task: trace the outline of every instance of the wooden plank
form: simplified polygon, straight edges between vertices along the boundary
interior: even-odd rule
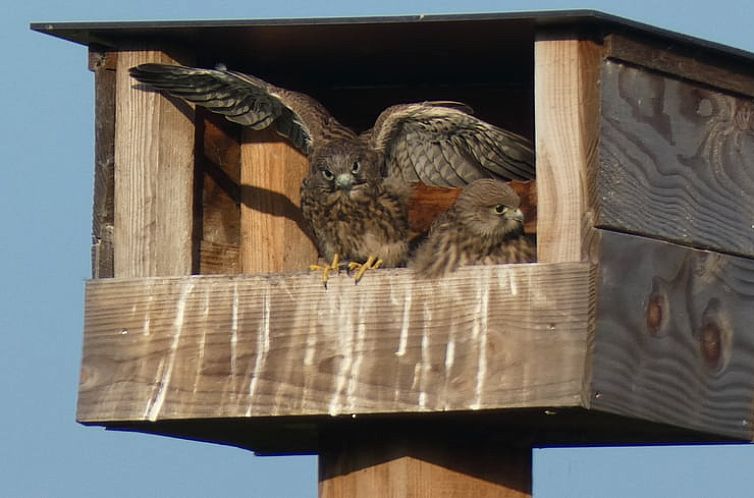
[[[597,186],[599,209],[595,222],[597,226],[740,255],[754,256],[754,154],[754,103],[749,98],[739,98],[690,83],[656,74],[609,60],[602,69],[602,115]]]
[[[115,68],[117,53],[92,49],[89,53],[89,68],[94,72],[95,84],[95,150],[92,243],[92,278],[109,278],[114,276],[113,257],[114,207],[115,135],[115,105],[116,77]]]
[[[241,153],[241,249],[240,254],[242,271],[248,273],[302,270],[317,261],[317,249],[308,232],[309,228],[302,216],[300,208],[300,183],[309,170],[308,160],[281,137],[271,130],[260,131],[243,130]]]
[[[747,440],[752,440],[752,408],[754,401],[754,333],[750,325],[754,322],[754,260],[696,250],[656,240],[604,231],[600,231],[595,256],[599,259],[598,296],[595,336],[592,355],[591,408]]]
[[[241,269],[240,260],[241,221],[240,200],[240,182],[241,160],[240,129],[221,116],[201,109],[197,110],[197,136],[201,136],[201,148],[197,151],[198,159],[198,172],[201,176],[197,183],[201,190],[196,196],[202,201],[199,212],[201,228],[197,230],[201,235],[199,261],[199,273],[204,274],[240,273]]]
[[[639,39],[613,33],[605,38],[606,54],[609,58],[634,64],[677,77],[721,89],[726,91],[739,93],[754,98],[754,71],[750,61],[735,61],[730,58],[720,58],[718,54],[706,53],[692,47],[670,44],[666,41],[659,41],[648,38]]]
[[[591,186],[589,182],[594,168],[598,138],[599,87],[598,80],[602,48],[592,41],[580,39],[574,34],[538,32],[535,43],[535,105],[538,205],[538,261],[552,263],[582,261],[587,247],[585,241],[591,226]]]
[[[451,442],[452,434],[433,434],[423,439],[401,434],[400,438],[386,430],[378,439],[351,442],[338,433],[336,440],[341,443],[339,449],[322,452],[319,457],[319,498],[383,497],[431,498],[440,496],[446,498],[517,498],[531,496],[532,457],[530,448],[510,448],[485,442],[465,443]]]
[[[114,270],[116,278],[189,274],[192,270],[192,261],[194,142],[193,109],[178,101],[169,101],[159,93],[139,88],[128,74],[128,69],[138,64],[150,62],[172,63],[176,61],[163,52],[135,50],[119,52],[117,64],[116,89],[115,185]]]
[[[582,388],[589,304],[589,266],[578,264],[466,267],[440,281],[416,281],[410,269],[383,270],[355,285],[347,275],[335,276],[324,289],[317,275],[204,276],[104,281],[90,281],[87,286],[85,337],[77,419],[89,423],[169,419],[431,412],[541,406],[579,406]]]

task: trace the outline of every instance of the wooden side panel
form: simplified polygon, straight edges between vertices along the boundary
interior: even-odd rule
[[[754,118],[754,102],[741,98],[608,60],[602,70],[602,131],[597,182],[600,208],[596,223],[600,227],[639,234],[683,244],[754,257]]]
[[[95,153],[92,243],[92,278],[110,278],[114,276],[113,247],[114,214],[115,132],[116,70],[117,53],[89,50],[89,68],[94,72],[95,84]]]
[[[747,62],[734,63],[729,59],[723,61],[714,55],[702,52],[693,48],[669,45],[666,40],[662,42],[649,40],[632,38],[622,35],[614,34],[606,37],[605,43],[607,57],[627,62],[696,82],[728,91],[754,97],[754,68]]]
[[[309,170],[308,160],[280,136],[270,130],[260,131],[244,130],[241,151],[241,269],[245,273],[295,271],[304,269],[317,261],[317,250],[313,241],[308,234],[309,229],[301,214],[300,205],[300,183]]]
[[[591,390],[592,408],[717,434],[751,440],[754,389],[754,260],[695,250],[661,241],[604,231],[600,233],[595,248],[599,259],[598,296]]]
[[[535,107],[538,204],[537,208],[538,224],[538,262],[570,262],[583,260],[586,246],[585,241],[592,224],[592,214],[590,210],[590,181],[595,162],[598,137],[599,85],[598,81],[602,47],[591,41],[578,39],[576,35],[570,35],[537,33],[535,45]]]
[[[162,52],[150,51],[123,51],[118,54],[116,84],[115,193],[114,262],[115,276],[119,278],[167,275],[184,275],[192,272],[192,259],[194,144],[193,108],[181,102],[168,100],[159,93],[138,87],[128,73],[129,68],[138,64],[150,62],[170,63],[175,61]]]
[[[88,282],[82,374],[77,418],[83,422],[331,414],[425,412],[542,406],[580,406],[589,305],[589,266],[578,264],[467,267],[440,281],[416,281],[412,270],[383,270],[355,285],[347,275],[335,276],[324,289],[317,275],[309,274],[225,277],[197,276],[185,278],[96,281]]]
[[[410,498],[519,498],[531,496],[532,462],[531,449],[515,449],[483,442],[464,445],[449,443],[449,434],[435,434],[433,438],[419,441],[412,438],[397,440],[387,433],[380,440],[348,445],[336,451],[321,452],[319,459],[319,498],[383,497]]]
[[[240,181],[241,163],[240,128],[228,121],[222,116],[198,109],[198,117],[197,136],[202,138],[198,164],[201,177],[199,181],[197,196],[201,201],[201,220],[199,248],[199,273],[204,274],[232,274],[239,273],[241,269],[240,260],[241,220],[240,201],[241,194]]]

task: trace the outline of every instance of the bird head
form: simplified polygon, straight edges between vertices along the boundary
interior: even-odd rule
[[[315,150],[310,158],[311,164],[310,176],[312,184],[327,192],[352,196],[380,181],[379,155],[357,140],[342,139],[329,142]]]
[[[473,232],[481,237],[503,240],[507,237],[523,233],[524,216],[519,208],[520,202],[519,197],[511,187],[501,181],[490,179],[480,179],[468,185],[458,197],[455,206],[459,220]]]

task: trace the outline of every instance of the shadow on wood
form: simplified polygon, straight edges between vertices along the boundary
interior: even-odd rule
[[[327,498],[343,498],[356,496],[459,497],[471,496],[481,498],[531,496],[531,448],[527,446],[520,448],[502,446],[482,437],[470,437],[468,431],[462,430],[452,433],[421,431],[402,432],[389,423],[378,430],[344,433],[339,431],[326,437],[335,445],[320,452],[319,467],[320,496]]]

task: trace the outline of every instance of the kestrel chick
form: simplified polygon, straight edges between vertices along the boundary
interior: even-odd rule
[[[524,218],[519,208],[519,198],[515,191],[503,182],[483,178],[472,183],[463,190],[453,206],[433,223],[428,239],[420,246],[411,265],[422,277],[437,277],[456,270],[459,266],[534,262],[536,258],[536,248],[534,242],[524,234],[523,226]]]
[[[316,237],[321,255],[332,262],[327,268],[336,269],[339,257],[348,260],[396,266],[405,264],[407,256],[408,227],[406,202],[409,184],[419,182],[435,186],[460,187],[480,178],[531,179],[534,175],[534,155],[530,142],[525,138],[475,118],[463,104],[444,102],[429,102],[391,106],[381,113],[372,129],[360,135],[340,124],[323,106],[307,95],[276,87],[256,77],[223,69],[201,69],[175,65],[144,64],[130,69],[130,74],[139,81],[224,115],[230,120],[255,129],[273,128],[307,156],[310,162],[310,170],[301,187],[303,215],[310,224]],[[325,268],[322,275],[325,280],[329,270]]]
[[[328,261],[332,261],[335,257],[368,262],[367,269],[379,261],[379,265],[392,267],[405,265],[408,251],[409,229],[406,201],[409,193],[407,185],[382,178],[380,160],[377,153],[362,145],[336,140],[316,149],[310,157],[311,172],[303,181],[301,188],[301,205],[304,217],[310,222],[322,256]]]

